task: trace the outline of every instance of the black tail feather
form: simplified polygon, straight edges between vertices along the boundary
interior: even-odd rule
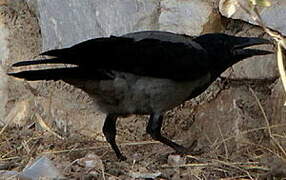
[[[43,59],[37,60],[23,61],[13,64],[8,70],[7,74],[14,77],[21,78],[32,81],[41,80],[60,80],[77,79],[94,80],[109,79],[111,78],[106,71],[99,69],[92,69],[92,72],[90,69],[82,68],[78,66],[71,64],[66,64],[64,59],[58,58],[54,58],[52,59]]]
[[[24,61],[18,62],[12,65],[12,67],[28,66],[32,65],[51,64],[66,64],[64,63],[70,64],[72,64],[63,59],[59,58],[55,58],[51,59],[42,59],[38,60]]]
[[[8,75],[15,76],[13,77],[21,78],[32,81],[39,80],[58,80],[66,78],[80,78],[80,76],[83,76],[82,73],[79,77],[79,69],[77,68],[57,68],[59,69],[55,69],[37,70],[31,70],[16,72],[8,72]]]
[[[79,79],[92,80],[96,80],[111,79],[111,77],[107,74],[102,71],[95,71],[91,74],[87,72],[84,72],[80,69],[76,67],[72,68],[59,68],[55,69],[37,70],[31,70],[16,72],[8,72],[7,74],[15,77],[25,79],[30,81],[45,80],[70,80],[75,79],[81,80]]]

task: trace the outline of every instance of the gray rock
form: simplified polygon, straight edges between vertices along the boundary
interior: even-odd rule
[[[160,30],[169,31],[185,34],[194,35],[199,35],[204,32],[212,32],[217,31],[220,26],[221,22],[219,17],[214,13],[212,5],[210,2],[198,0],[187,1],[173,0],[166,1],[161,1],[161,14],[159,20]]]
[[[274,79],[280,76],[278,71],[276,57],[275,53],[269,55],[259,56],[255,56],[247,59],[236,64],[230,68],[224,73],[221,75],[224,77],[228,77],[232,79]],[[253,25],[242,22],[233,21],[227,25],[227,30],[224,32],[228,34],[233,34],[237,36],[250,37],[256,37],[269,38],[269,36],[266,36],[264,32],[261,28],[252,26]],[[275,48],[271,45],[258,45],[251,48],[255,48],[275,52]],[[236,32],[237,29],[240,32]]]
[[[267,8],[260,8],[260,13],[265,25],[286,35],[286,26],[285,22],[286,14],[286,1],[276,0],[271,0],[272,6]],[[253,24],[256,24],[248,14],[240,8],[234,8],[234,13],[231,17],[231,18],[236,19],[240,19]],[[228,17],[227,11],[223,8],[223,5],[226,0],[220,0],[220,11],[223,15]],[[238,1],[246,7],[248,5],[244,3],[247,1],[241,0]]]
[[[268,118],[269,123],[270,121],[270,126],[272,126],[271,130],[272,134],[275,134],[275,138],[276,142],[279,142],[281,146],[285,149],[286,147],[285,139],[281,137],[283,137],[285,133],[286,119],[286,108],[284,104],[285,104],[286,100],[286,95],[281,79],[278,79],[273,85],[271,94],[267,99],[264,105],[265,110]]]
[[[16,171],[1,170],[0,171],[0,175],[1,179],[7,179],[16,180],[17,179],[17,175],[20,174]]]
[[[31,58],[33,55],[38,54],[39,44],[39,34],[36,33],[39,32],[39,29],[36,18],[31,14],[24,0],[17,0],[13,1],[7,1],[6,5],[0,7],[0,73],[0,121],[1,119],[0,125],[3,125],[7,120],[14,119],[10,113],[13,108],[14,112],[17,111],[17,107],[15,110],[13,102],[19,100],[23,95],[27,95],[27,91],[15,81],[11,80],[12,81],[8,80],[6,73],[7,66],[18,60],[22,60],[27,58]],[[7,100],[9,95],[9,101]],[[8,118],[7,117],[10,114]]]
[[[260,138],[264,136],[263,132],[258,131],[246,133],[245,132],[250,129],[254,129],[262,126],[265,124],[265,120],[262,117],[258,107],[257,103],[248,88],[243,86],[238,86],[240,87],[230,88],[222,91],[218,94],[216,98],[209,102],[204,103],[198,107],[196,115],[194,124],[191,126],[191,130],[189,132],[193,135],[186,135],[186,137],[194,137],[199,136],[200,138],[199,142],[207,146],[211,145],[213,149],[217,149],[223,152],[235,155],[235,152],[240,148],[246,145],[245,142],[256,142]],[[223,148],[227,147],[227,149]]]
[[[51,160],[44,156],[40,157],[30,166],[24,168],[23,173],[22,171],[20,175],[20,179],[27,179],[31,180],[44,179],[62,179],[64,178],[60,171],[59,170],[54,164]]]
[[[50,1],[42,0],[38,0],[38,6],[40,14],[40,23],[43,40],[43,50],[53,49],[63,47],[70,46],[76,43],[92,38],[113,35],[120,35],[132,31],[157,29],[156,20],[159,11],[158,10],[159,2],[154,0],[126,0],[122,1],[106,0],[105,1],[99,0],[88,0],[84,1],[72,0],[56,0]]]
[[[222,77],[227,77],[233,79],[274,79],[279,77],[279,75],[277,67],[277,61],[275,60],[275,56],[271,54],[271,55],[260,56],[252,57],[244,61],[240,62],[236,64],[231,68],[230,68],[222,74]]]
[[[285,120],[286,114],[286,109],[284,105],[286,101],[286,96],[285,91],[283,87],[281,79],[280,79],[273,85],[271,96],[269,96],[266,105],[267,105],[266,108],[267,109],[270,116],[271,122],[273,125],[278,124],[285,125],[286,119]],[[284,132],[285,127],[281,126],[281,128],[282,129],[278,130]]]

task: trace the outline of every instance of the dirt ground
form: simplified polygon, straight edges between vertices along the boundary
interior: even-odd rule
[[[201,147],[205,151],[202,155],[194,156],[181,156],[174,154],[173,150],[168,147],[150,139],[142,130],[146,123],[142,117],[133,116],[126,121],[121,119],[118,125],[119,133],[119,142],[122,152],[128,157],[128,161],[119,162],[116,158],[113,152],[107,143],[98,141],[94,138],[75,133],[64,136],[65,139],[60,139],[45,130],[32,118],[29,124],[22,127],[7,127],[1,134],[0,140],[1,144],[0,149],[1,155],[0,166],[1,170],[7,170],[20,171],[29,164],[35,161],[36,157],[47,156],[63,175],[68,179],[163,179],[226,179],[263,179],[267,178],[274,179],[273,176],[284,177],[285,173],[285,162],[277,157],[283,156],[283,152],[274,144],[267,143],[269,137],[265,137],[267,140],[264,144],[249,142],[247,146],[243,145],[234,152],[223,145],[217,148],[212,145],[208,147]],[[192,103],[186,103],[185,105],[167,113],[168,119],[163,129],[164,134],[181,144],[185,144],[188,138],[184,137],[184,132],[188,131],[185,126],[186,121],[177,116],[188,107],[193,108]],[[259,136],[259,130],[251,129],[247,132],[254,136]],[[84,163],[89,160],[97,164],[103,164],[90,167]],[[234,137],[226,137],[225,141],[232,141]],[[266,141],[261,139],[258,141]]]
[[[48,83],[32,84],[30,90],[25,83],[9,79],[9,101],[7,105],[7,115],[14,108],[18,113],[23,112],[25,121],[0,128],[0,171],[16,171],[20,172],[29,164],[33,163],[38,157],[45,156],[49,158],[66,179],[107,179],[111,180],[118,179],[172,179],[176,180],[199,179],[222,179],[226,180],[235,179],[281,179],[286,176],[285,149],[268,130],[270,126],[260,126],[258,120],[255,127],[251,125],[241,133],[247,137],[246,141],[241,140],[237,143],[237,137],[233,135],[223,136],[215,140],[216,137],[205,138],[206,135],[194,127],[199,116],[197,112],[218,99],[223,98],[226,91],[233,95],[236,89],[248,91],[249,87],[255,90],[262,105],[266,105],[275,80],[259,81],[232,81],[218,80],[213,88],[209,89],[210,92],[195,100],[186,103],[166,113],[164,125],[162,130],[164,135],[185,146],[189,146],[194,140],[198,138],[198,149],[202,149],[204,153],[197,156],[182,156],[174,154],[173,150],[158,142],[154,141],[146,134],[145,129],[148,116],[132,116],[120,119],[117,126],[118,130],[117,140],[123,153],[128,157],[127,161],[119,162],[110,147],[96,135],[88,136],[75,128],[66,130],[60,129],[57,124],[47,123],[48,127],[64,139],[58,137],[43,126],[39,120],[41,117],[44,123],[50,118],[43,112],[49,105],[38,108],[37,103],[41,101],[52,102],[50,92],[58,88],[56,83],[51,90],[47,90]],[[13,4],[13,6],[1,6],[1,14],[5,19],[6,24],[10,31],[9,39],[10,45],[10,51],[9,64],[22,59],[33,58],[41,51],[41,39],[40,32],[35,16],[26,5]],[[247,99],[238,103],[241,109],[252,115],[252,120],[263,119],[262,111],[254,100]],[[97,165],[91,166],[85,164],[89,159]],[[215,126],[207,126],[208,131],[217,130]],[[68,120],[75,117],[70,114],[64,114]],[[53,95],[57,100],[61,96],[56,91]],[[247,100],[253,102],[253,106],[247,107]],[[278,138],[285,139],[283,132]],[[32,91],[41,89],[39,94]],[[22,106],[28,108],[27,112],[23,110]],[[84,120],[84,113],[80,113]],[[225,129],[232,129],[231,125]],[[75,105],[76,100],[72,100]],[[26,102],[30,106],[25,106]],[[19,109],[15,108],[18,104]],[[58,116],[54,113],[53,117]]]

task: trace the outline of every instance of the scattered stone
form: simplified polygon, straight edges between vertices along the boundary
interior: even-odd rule
[[[14,180],[19,180],[18,177],[18,172],[14,171],[10,171],[2,170],[0,172],[0,180],[7,180],[5,179]]]
[[[104,171],[104,166],[102,161],[100,157],[94,154],[88,154],[83,158],[79,159],[77,162],[82,166],[86,168],[90,168],[90,169],[94,168]]]
[[[19,173],[22,178],[26,178],[28,180],[36,180],[40,178],[50,178],[48,179],[54,178],[61,179],[59,178],[64,178],[57,168],[55,166],[52,161],[51,161],[46,157],[42,156],[44,157],[41,157],[37,160],[30,166],[24,168],[23,172]]]
[[[130,176],[133,178],[137,178],[150,179],[154,179],[161,175],[161,172],[152,173],[148,173],[134,172],[130,172],[129,175]]]
[[[186,164],[186,158],[179,155],[169,155],[168,158],[168,164],[173,167],[178,167]]]

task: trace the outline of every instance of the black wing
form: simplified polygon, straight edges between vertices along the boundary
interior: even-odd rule
[[[44,55],[55,56],[63,63],[74,64],[79,66],[84,71],[92,73],[99,69],[106,72],[114,70],[119,71],[133,73],[139,75],[161,78],[165,78],[177,80],[190,80],[195,79],[207,73],[209,68],[209,64],[206,51],[200,47],[200,45],[192,41],[191,37],[187,36],[164,32],[148,31],[144,32],[132,33],[121,37],[99,38],[86,41],[66,49],[53,50],[42,53]]]

